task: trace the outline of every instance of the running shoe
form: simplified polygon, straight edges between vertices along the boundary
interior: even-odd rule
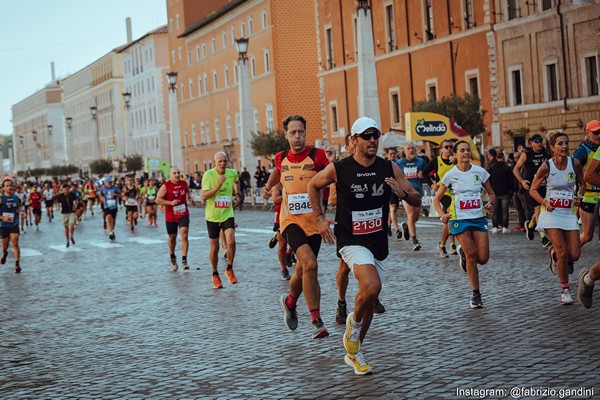
[[[223,288],[223,285],[219,275],[213,275],[212,278],[213,284],[213,288],[218,289]]]
[[[577,295],[581,305],[588,309],[592,306],[594,283],[593,281],[591,285],[587,285],[584,280],[585,276],[589,273],[589,269],[583,269],[580,273],[578,283]]]
[[[573,274],[574,270],[574,263],[572,261],[568,261],[568,271],[569,275]]]
[[[71,242],[74,246],[76,243],[74,237],[71,237]]]
[[[397,232],[396,230],[396,239],[400,240],[401,238],[402,240],[402,233],[399,229]]]
[[[476,293],[475,295],[474,293],[470,302],[470,308],[472,309],[481,308],[483,307],[483,303],[481,298],[481,294],[480,293]]]
[[[68,240],[66,243],[66,248],[69,248],[70,246],[70,244]]]
[[[336,306],[336,323],[341,325],[346,323],[347,318],[348,316],[347,309],[347,305],[345,302],[340,304],[339,300]]]
[[[238,283],[238,281],[234,273],[233,269],[226,269],[226,271],[225,272],[228,279],[229,283],[233,285]]]
[[[270,240],[268,244],[269,248],[273,248],[277,245],[278,241],[277,237],[277,233],[275,233],[275,234]]]
[[[571,296],[570,291],[569,289],[563,289],[561,295],[561,303],[564,305],[571,305],[573,304],[573,300]]]
[[[510,232],[510,231],[507,227],[503,227],[502,229],[502,233],[505,234],[511,233]]]
[[[18,265],[16,265],[15,268],[15,273],[17,273],[17,274],[21,272],[22,270],[20,266]]]
[[[287,268],[281,270],[281,279],[284,280],[290,280],[290,276],[289,272]]]
[[[112,233],[110,233],[109,238],[112,242],[113,241],[117,238],[116,237],[114,233],[113,231]]]
[[[419,242],[415,242],[413,245],[413,251],[419,251],[421,248],[421,246]]]
[[[187,262],[187,259],[186,261],[182,261],[182,269],[185,270],[189,270],[189,266]]]
[[[525,227],[524,226],[519,224],[520,225],[518,225],[513,228],[512,227],[512,231],[524,231],[525,229]]]
[[[391,237],[392,237],[392,231],[391,227],[388,227],[388,236]]]
[[[4,265],[6,262],[6,260],[8,255],[8,251],[5,251],[3,254],[2,258],[0,260],[0,264]]]
[[[455,243],[451,243],[450,247],[451,247],[450,255],[458,255],[457,247]]]
[[[458,248],[459,260],[459,264],[462,270],[466,273],[467,271],[467,263],[466,256],[463,249],[462,250],[462,246],[459,245]]]
[[[530,221],[526,221],[525,224],[525,226],[526,236],[528,240],[533,241],[534,239],[534,235],[536,226],[535,222],[530,228]]]
[[[348,354],[354,355],[360,351],[360,347],[361,345],[359,335],[360,337],[360,328],[355,328],[352,324],[353,317],[354,313],[353,312],[347,315],[346,322],[346,328],[345,332],[343,336],[343,345]]]
[[[492,233],[494,234],[498,233],[498,229],[497,227],[493,227],[492,229]]]
[[[543,248],[547,248],[551,246],[552,244],[550,240],[547,236],[543,236],[541,240],[541,241]]]
[[[385,313],[385,308],[380,301],[380,300],[381,299],[377,298],[373,306],[373,312],[376,314],[381,314]]]
[[[171,259],[170,264],[171,268],[173,272],[177,271],[178,267],[178,265],[176,261],[176,259]]]
[[[404,239],[405,240],[409,240],[410,236],[409,228],[407,223],[406,222],[402,222],[401,227],[402,231],[402,235]]]
[[[107,223],[108,222],[104,221],[103,226],[103,230],[105,230],[106,232],[107,228]]]
[[[373,371],[373,366],[368,363],[364,357],[362,351],[355,354],[356,355],[347,354],[344,359],[346,364],[354,369],[354,373],[357,375],[362,375],[371,374]]]
[[[447,252],[445,246],[442,246],[440,241],[440,243],[438,249],[440,257],[443,258],[447,258],[449,257]]]
[[[557,275],[557,255],[553,245],[548,248],[548,253],[550,258],[550,262],[549,267],[551,271],[554,275]]]
[[[319,319],[312,322],[312,339],[320,339],[329,336],[329,333],[324,326],[323,320]]]
[[[284,314],[284,322],[287,327],[291,330],[296,330],[298,322],[297,313],[295,308],[291,309],[287,308],[286,302],[287,294],[282,294],[279,300],[279,302]]]

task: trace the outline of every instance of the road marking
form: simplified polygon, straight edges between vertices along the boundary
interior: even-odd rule
[[[43,255],[42,253],[34,249],[28,248],[21,248],[20,251],[20,256],[22,257],[26,257],[39,256]]]
[[[92,246],[101,248],[106,249],[118,247],[124,247],[124,245],[118,243],[112,242],[86,242],[86,244],[92,245]]]
[[[144,237],[132,237],[127,239],[129,240],[127,241],[143,244],[157,244],[164,243],[164,241],[162,240],[152,239]]]
[[[271,229],[266,229],[248,228],[238,228],[237,227],[236,232],[238,231],[252,233],[265,233],[273,234],[273,230]]]
[[[188,241],[193,240],[198,240],[205,239],[205,237],[198,237],[188,236]]]
[[[77,252],[82,251],[82,249],[72,246],[67,248],[65,245],[52,245],[48,247],[54,250],[66,253],[67,252]]]

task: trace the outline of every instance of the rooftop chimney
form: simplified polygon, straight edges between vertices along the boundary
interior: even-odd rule
[[[127,16],[126,21],[127,40],[127,43],[131,43],[132,41],[132,29],[131,18]]]
[[[56,81],[55,70],[55,64],[53,60],[51,63],[51,82],[52,82]]]

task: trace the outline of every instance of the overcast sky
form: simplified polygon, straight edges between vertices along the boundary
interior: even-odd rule
[[[19,0],[2,2],[2,12],[5,21],[0,24],[0,72],[0,134],[12,134],[12,105],[24,99],[43,87],[51,81],[51,68],[50,63],[54,60],[57,79],[76,72],[127,41],[125,18],[132,17],[133,39],[139,38],[149,31],[166,23],[166,0]]]

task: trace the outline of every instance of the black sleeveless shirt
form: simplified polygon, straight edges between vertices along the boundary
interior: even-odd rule
[[[530,148],[526,150],[526,160],[523,166],[524,167],[523,178],[532,182],[540,166],[550,158],[551,158],[544,147],[539,153],[536,153]],[[545,185],[545,182],[542,184]]]
[[[346,246],[357,245],[365,247],[370,250],[376,259],[380,261],[384,260],[389,254],[388,245],[387,226],[391,188],[384,180],[387,177],[394,177],[391,162],[377,156],[375,161],[370,167],[365,167],[360,164],[351,156],[334,163],[337,176],[336,190],[337,198],[336,224],[334,230],[336,238],[338,257],[340,249]]]

